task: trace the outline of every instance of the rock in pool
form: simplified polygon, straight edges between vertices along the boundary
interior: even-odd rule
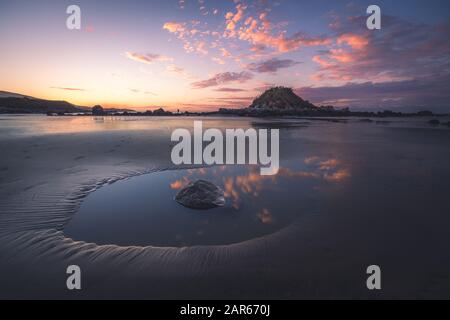
[[[179,191],[175,198],[177,202],[186,207],[193,209],[198,209],[203,210],[210,209],[226,205],[225,204],[225,200],[223,190],[217,186],[207,181],[203,180],[198,180],[195,182],[191,183],[186,187]]]

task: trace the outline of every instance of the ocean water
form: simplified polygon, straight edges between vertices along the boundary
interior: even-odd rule
[[[429,121],[433,119],[439,119],[442,124],[450,122],[450,116],[441,117],[377,118],[331,118],[315,119],[311,118],[295,119],[265,119],[230,117],[141,117],[101,116],[97,117],[89,116],[76,116],[50,117],[43,115],[0,115],[0,138],[52,135],[59,134],[65,134],[125,131],[168,131],[179,127],[191,128],[193,120],[204,120],[205,127],[222,128],[246,128],[255,124],[260,128],[278,127],[283,128],[308,122],[319,123],[334,121],[344,121],[352,123],[365,123],[380,126],[411,128],[422,128],[445,129],[449,127],[444,125],[436,126],[430,126]],[[374,122],[371,123],[364,122],[368,119]]]

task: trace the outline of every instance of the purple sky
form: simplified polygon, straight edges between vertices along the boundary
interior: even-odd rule
[[[175,0],[159,1],[23,1],[2,1],[0,5],[0,36],[2,47],[0,54],[0,89],[50,99],[63,99],[78,104],[148,108],[158,106],[184,110],[213,110],[219,107],[245,107],[266,88],[276,85],[292,86],[298,94],[318,105],[328,104],[356,109],[393,109],[410,110],[427,109],[450,113],[450,2],[441,0],[415,1],[376,1],[382,11],[382,29],[371,31],[366,28],[366,8],[370,3],[366,1],[242,1]],[[80,5],[82,15],[82,30],[67,30],[66,25],[66,7],[72,4]]]

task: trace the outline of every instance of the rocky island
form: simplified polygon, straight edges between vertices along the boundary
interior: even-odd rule
[[[282,87],[275,87],[267,90],[260,96],[256,98],[253,102],[249,107],[249,109],[264,110],[284,110],[288,111],[297,110],[315,110],[317,107],[308,101],[303,100],[302,98],[295,94],[292,88]]]

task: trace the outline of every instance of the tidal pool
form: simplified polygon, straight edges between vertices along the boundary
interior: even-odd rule
[[[104,186],[86,197],[77,213],[65,229],[65,234],[73,239],[101,244],[114,244],[124,246],[171,246],[178,247],[200,245],[226,245],[260,237],[273,233],[291,224],[301,215],[313,213],[317,208],[318,193],[316,187],[320,183],[340,178],[346,172],[323,173],[320,168],[334,163],[316,159],[314,163],[306,161],[293,163],[289,168],[281,168],[276,176],[261,176],[257,166],[222,166],[184,170],[173,170],[156,172],[135,177]],[[224,190],[226,201],[225,206],[208,210],[195,210],[184,207],[173,200],[180,189],[199,178],[212,182]]]

